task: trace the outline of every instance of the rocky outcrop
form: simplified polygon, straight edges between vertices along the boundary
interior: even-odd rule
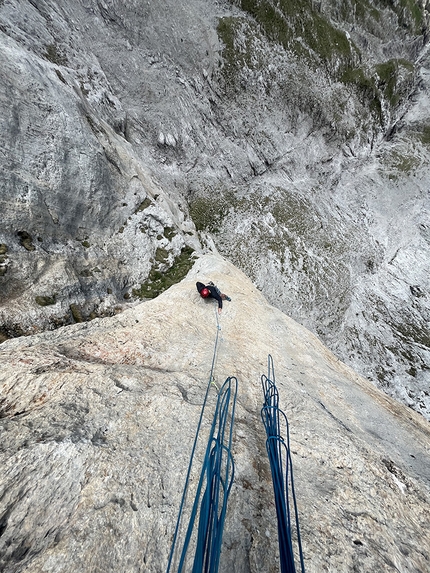
[[[214,304],[199,297],[194,281],[212,279],[233,298],[220,315],[221,337],[215,368],[216,383],[222,383],[228,375],[238,376],[239,390],[233,446],[236,474],[227,512],[220,571],[244,572],[278,571],[276,519],[260,409],[262,405],[260,375],[266,372],[267,353],[272,353],[281,403],[289,419],[292,454],[306,568],[309,573],[325,571],[352,572],[426,571],[430,560],[428,518],[430,470],[427,454],[430,436],[428,423],[418,414],[391,399],[334,357],[313,334],[267,303],[245,275],[219,257],[208,255],[198,260],[186,279],[150,302],[143,303],[112,318],[99,319],[24,338],[5,341],[0,348],[1,427],[0,464],[0,564],[4,573],[141,571],[158,572],[165,571],[194,435],[210,372],[217,326]],[[217,399],[214,385],[209,393],[209,407]],[[204,444],[198,444],[197,459],[201,461]]]

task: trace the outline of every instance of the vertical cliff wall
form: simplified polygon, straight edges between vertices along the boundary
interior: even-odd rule
[[[6,0],[0,3],[1,80],[0,91],[2,147],[0,158],[0,255],[1,339],[115,313],[154,295],[184,276],[192,263],[192,250],[218,249],[252,278],[272,303],[312,330],[342,358],[384,390],[427,416],[429,411],[428,176],[429,155],[427,9],[422,2],[321,2],[219,2],[195,0],[181,7],[174,2],[110,1],[59,2]]]

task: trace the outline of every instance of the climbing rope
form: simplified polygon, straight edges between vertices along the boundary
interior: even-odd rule
[[[178,566],[175,571],[182,573],[188,553],[192,553],[189,545],[193,545],[194,555],[192,573],[217,573],[219,564],[223,531],[228,499],[234,476],[234,464],[231,452],[232,438],[237,390],[237,378],[228,377],[218,392],[217,401],[200,476],[192,509],[185,537],[180,554]],[[221,330],[218,313],[216,308],[216,318],[217,330],[209,379],[195,436],[177,521],[166,573],[170,573],[174,557],[189,484],[191,471],[210,388],[214,381],[214,373]],[[193,530],[198,515],[198,527],[195,541],[193,541]]]
[[[300,533],[298,513],[294,486],[293,471],[289,438],[289,425],[286,415],[279,407],[279,395],[276,386],[273,360],[271,355],[268,355],[268,376],[262,375],[261,379],[264,397],[264,402],[261,414],[267,437],[266,446],[271,469],[278,526],[278,537],[280,556],[281,573],[296,573],[294,557],[292,534],[295,526],[296,537],[300,559],[301,572],[305,572]],[[295,519],[292,523],[290,506],[292,502]],[[285,440],[281,434],[281,428],[285,424],[286,436]]]
[[[215,306],[215,315],[216,319],[217,331],[215,342],[212,362],[209,380],[209,386],[211,383],[216,386],[214,375],[216,360],[220,343],[222,340],[222,334],[220,337],[221,329],[219,318],[218,308],[219,307]]]

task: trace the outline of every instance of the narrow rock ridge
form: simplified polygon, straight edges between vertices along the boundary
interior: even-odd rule
[[[229,375],[238,376],[239,390],[233,449],[236,473],[228,508],[220,572],[258,573],[278,571],[275,509],[260,411],[263,400],[259,376],[266,372],[268,352],[274,359],[280,402],[289,419],[294,472],[307,573],[359,571],[363,573],[428,570],[430,539],[427,514],[430,500],[429,425],[422,417],[384,394],[337,359],[312,333],[269,304],[244,274],[219,256],[207,255],[199,258],[186,278],[155,299],[110,317],[6,342],[0,346],[1,429],[0,462],[0,568],[4,573],[137,572],[160,573],[165,570],[196,426],[209,377],[216,333],[216,310],[214,304],[199,297],[194,282],[212,280],[232,298],[220,316],[221,338],[215,370],[218,385]],[[217,390],[210,388],[209,405],[214,406]],[[197,459],[201,459],[204,444],[198,444]]]

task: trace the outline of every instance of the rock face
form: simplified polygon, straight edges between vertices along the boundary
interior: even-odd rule
[[[3,250],[1,280],[3,336],[23,335],[41,327],[54,326],[121,308],[132,295],[132,286],[138,290],[151,271],[167,270],[176,259],[200,243],[193,236],[193,225],[184,215],[181,199],[176,196],[174,203],[155,182],[127,139],[127,114],[112,90],[103,70],[94,54],[86,51],[70,12],[43,2],[37,3],[23,2],[18,7],[13,3],[1,3],[2,29],[1,78],[0,104],[3,110],[0,127],[3,139],[1,186],[2,223],[0,237]],[[84,21],[85,7],[75,14]]]
[[[407,0],[366,2],[345,0],[281,2],[277,8],[264,0],[235,1],[191,0],[184,7],[173,0],[151,1],[4,0],[0,5],[0,129],[3,137],[0,158],[0,338],[4,339],[116,312],[164,289],[162,276],[179,266],[184,271],[166,281],[171,284],[188,270],[193,249],[201,253],[214,246],[247,274],[273,304],[316,333],[340,357],[387,392],[429,417],[429,202],[428,187],[430,156],[428,17],[428,3]]]
[[[275,510],[260,409],[262,405],[261,374],[266,373],[267,353],[273,354],[281,404],[288,417],[306,570],[310,573],[325,571],[349,572],[428,571],[430,538],[427,516],[430,498],[429,425],[422,417],[388,397],[333,356],[313,334],[270,305],[241,272],[220,257],[208,255],[199,259],[186,278],[157,298],[111,317],[6,342],[0,347],[1,383],[0,565],[4,573],[143,571],[153,573],[165,571],[191,449],[211,366],[217,325],[214,304],[199,298],[194,281],[212,279],[233,298],[221,315],[221,339],[215,367],[216,382],[221,383],[230,375],[238,376],[239,390],[233,448],[237,474],[228,505],[220,572],[278,572]],[[208,399],[212,408],[217,391],[213,386]],[[196,450],[201,461],[203,443]]]

